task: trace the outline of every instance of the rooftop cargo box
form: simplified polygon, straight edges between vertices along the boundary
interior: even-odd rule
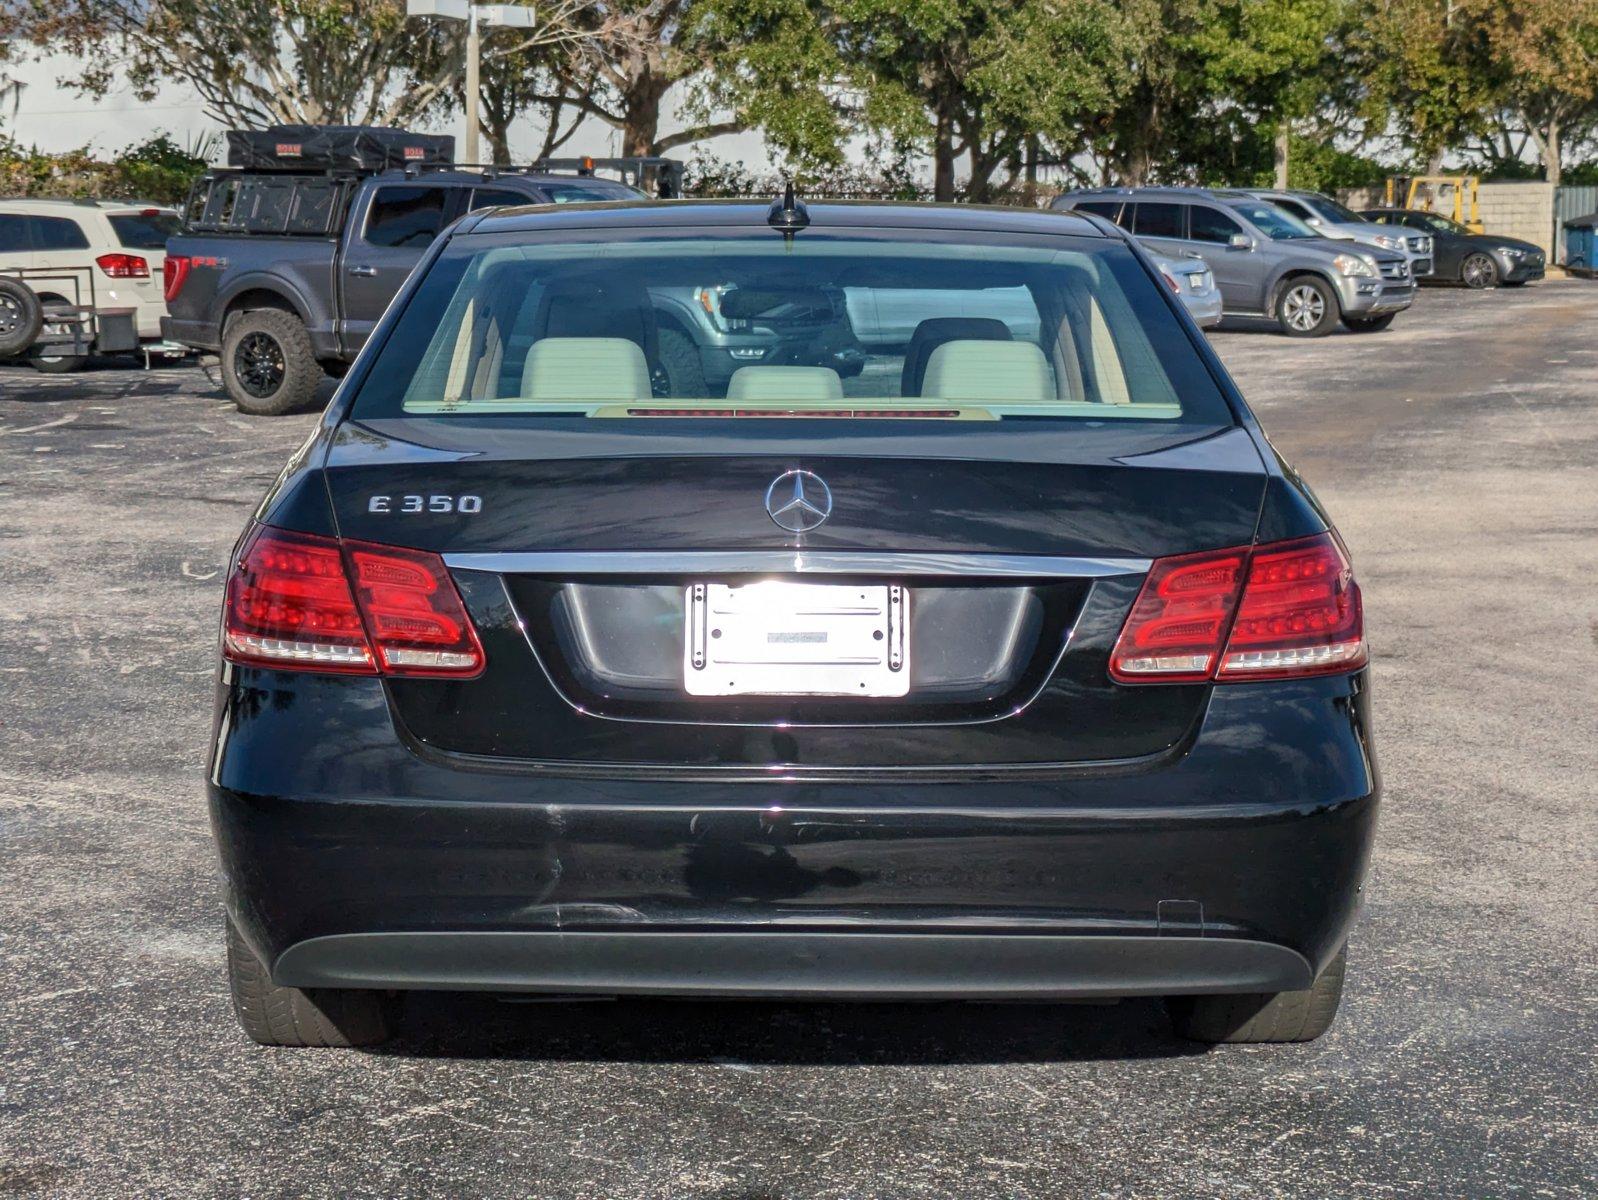
[[[283,125],[261,130],[234,130],[227,133],[229,167],[251,170],[292,170],[301,172],[328,170],[378,171],[413,165],[442,165],[454,162],[454,137],[446,135],[425,135],[390,127],[358,126]]]

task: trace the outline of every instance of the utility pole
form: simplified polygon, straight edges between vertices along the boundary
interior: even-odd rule
[[[475,164],[481,161],[479,150],[480,58],[481,44],[479,26],[478,7],[470,4],[468,12],[465,58],[465,77],[464,92],[466,125],[464,155],[467,162]]]
[[[482,25],[530,28],[536,26],[536,13],[532,7],[508,4],[479,5],[463,0],[406,0],[407,16],[427,16],[448,20],[457,20],[466,22],[464,81],[464,100],[466,127],[464,143],[464,161],[469,164],[480,163],[479,142],[480,67],[481,57],[481,29]]]

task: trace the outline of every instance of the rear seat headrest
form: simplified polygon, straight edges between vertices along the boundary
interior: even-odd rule
[[[842,380],[836,371],[825,367],[763,366],[747,366],[736,369],[728,383],[727,396],[728,400],[818,402],[843,399]]]
[[[907,348],[901,372],[900,396],[913,397],[922,394],[926,367],[937,345],[956,340],[985,340],[1012,341],[1012,332],[1004,322],[996,318],[968,317],[925,318],[916,325]]]
[[[631,402],[652,397],[648,366],[641,347],[628,339],[607,337],[573,338],[554,337],[537,340],[528,350],[518,398],[551,401]]]
[[[1057,398],[1046,357],[1035,343],[1018,341],[956,340],[943,343],[934,350],[927,364],[921,395],[957,403],[984,404],[1050,403]]]

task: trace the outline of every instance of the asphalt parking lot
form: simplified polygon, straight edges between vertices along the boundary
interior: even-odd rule
[[[1366,914],[1354,937],[1342,1015],[1314,1045],[1202,1048],[1175,1040],[1155,1002],[1100,1007],[610,1003],[513,1005],[482,998],[416,997],[397,1042],[378,1052],[270,1051],[250,1045],[235,1027],[222,980],[220,907],[202,793],[223,561],[250,510],[315,417],[243,418],[199,368],[109,369],[61,378],[0,366],[0,1196],[436,1196],[809,1198],[914,1197],[1571,1197],[1598,1194],[1598,902],[1598,284],[1569,281],[1495,293],[1429,292],[1386,333],[1295,342],[1267,332],[1222,330],[1213,339],[1281,450],[1304,471],[1338,519],[1361,574],[1375,654],[1376,730],[1387,791]]]

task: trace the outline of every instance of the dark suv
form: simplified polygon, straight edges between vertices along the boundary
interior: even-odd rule
[[[1077,190],[1056,198],[1051,207],[1099,214],[1127,228],[1146,246],[1168,256],[1200,254],[1212,269],[1228,315],[1272,317],[1289,336],[1322,336],[1342,323],[1355,332],[1383,330],[1413,301],[1415,288],[1407,254],[1320,237],[1310,226],[1269,202],[1234,193],[1229,197],[1198,187]]]

